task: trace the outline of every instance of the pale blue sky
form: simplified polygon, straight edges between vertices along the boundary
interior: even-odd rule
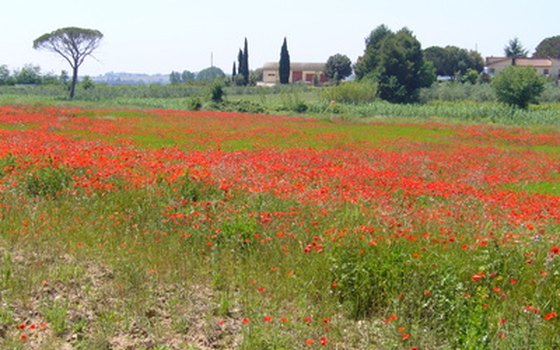
[[[0,64],[6,64],[12,69],[19,68],[26,63],[39,64],[44,72],[58,72],[69,69],[67,63],[54,53],[33,51],[32,43],[38,36],[62,27],[75,26],[100,30],[105,36],[101,46],[95,53],[97,60],[87,59],[81,68],[80,75],[95,75],[111,71],[120,72],[168,73],[173,70],[185,70],[198,71],[210,65],[210,56],[213,51],[214,63],[228,74],[245,37],[248,37],[250,69],[261,67],[263,63],[278,60],[282,41],[286,35],[292,61],[324,62],[331,54],[340,53],[348,55],[354,63],[365,47],[364,38],[378,25],[385,24],[395,31],[405,26],[413,31],[423,47],[454,45],[469,49],[477,48],[484,56],[501,55],[509,39],[518,37],[531,54],[543,38],[560,34],[560,0],[472,0],[466,1],[444,0],[348,0],[344,1],[326,0],[231,0],[225,1],[163,0],[8,0],[1,5],[0,34]]]

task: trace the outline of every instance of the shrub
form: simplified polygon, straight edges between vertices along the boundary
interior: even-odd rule
[[[377,85],[373,82],[365,80],[358,82],[348,82],[335,86],[330,87],[325,89],[323,95],[328,101],[335,101],[340,103],[355,104],[371,103],[375,100],[377,92]]]
[[[222,102],[225,95],[224,87],[222,82],[218,80],[216,80],[212,85],[210,89],[210,98],[212,102],[216,103],[220,103]]]
[[[510,66],[502,71],[499,75],[494,78],[492,85],[496,93],[498,100],[509,105],[521,108],[526,109],[530,103],[536,102],[536,100],[544,90],[546,79],[538,74],[533,68],[529,67]]]
[[[188,109],[191,110],[199,110],[202,108],[202,104],[201,100],[197,97],[194,97],[188,100]]]
[[[25,187],[28,193],[33,196],[55,197],[66,188],[70,186],[73,181],[71,175],[66,170],[57,168],[47,167],[48,168],[43,168],[29,174],[25,182]]]

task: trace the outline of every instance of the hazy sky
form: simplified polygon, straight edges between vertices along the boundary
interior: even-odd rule
[[[33,40],[45,33],[64,27],[73,26],[100,30],[105,36],[93,59],[87,59],[79,71],[81,75],[95,75],[107,72],[162,73],[187,70],[198,71],[209,66],[212,52],[215,65],[229,73],[246,36],[249,43],[249,62],[251,70],[260,67],[264,62],[278,61],[282,41],[286,36],[292,61],[324,62],[331,55],[338,53],[347,54],[354,63],[364,50],[364,38],[380,24],[385,24],[395,31],[405,26],[412,30],[423,47],[453,45],[469,49],[478,49],[483,56],[502,55],[504,47],[510,39],[517,36],[531,54],[542,39],[560,34],[560,0],[472,0],[466,1],[444,0],[348,0],[344,1],[326,0],[209,0],[205,1],[185,0],[5,0],[1,7],[0,32],[0,65],[7,64],[12,70],[28,63],[40,65],[43,72],[69,70],[68,64],[56,54],[32,49]]]

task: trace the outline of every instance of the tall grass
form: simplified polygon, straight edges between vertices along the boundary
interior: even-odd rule
[[[275,113],[298,114],[308,113],[320,117],[341,116],[345,118],[360,118],[393,117],[423,120],[427,118],[444,119],[477,123],[487,123],[527,125],[547,125],[558,126],[560,122],[560,88],[553,84],[548,84],[540,100],[541,104],[532,106],[527,110],[521,110],[498,104],[489,84],[477,84],[442,83],[421,91],[422,104],[396,105],[375,99],[375,85],[362,82],[347,82],[337,86],[320,88],[303,85],[264,87],[225,87],[226,101],[220,104],[210,103],[207,87],[200,84],[186,85],[161,85],[117,86],[97,85],[93,89],[79,90],[75,101],[68,100],[62,87],[52,86],[24,87],[0,87],[0,104],[26,104],[37,105],[46,104],[64,106],[90,106],[142,108],[158,108],[188,110],[197,109],[212,109],[253,113]]]

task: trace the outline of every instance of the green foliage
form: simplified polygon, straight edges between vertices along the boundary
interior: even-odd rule
[[[81,84],[82,88],[85,90],[89,90],[95,88],[95,85],[89,76],[85,76],[82,81]]]
[[[11,76],[10,72],[7,66],[5,65],[0,65],[0,85],[11,85],[13,84],[13,80]]]
[[[15,72],[14,76],[16,84],[40,84],[42,79],[41,78],[40,67],[29,64],[26,64],[20,71]]]
[[[33,196],[55,197],[60,194],[60,192],[69,186],[73,181],[71,176],[67,170],[61,168],[45,167],[46,168],[39,169],[34,172],[28,174],[25,180],[25,188],[28,193]]]
[[[202,103],[200,99],[201,98],[195,97],[188,99],[189,102],[188,107],[189,110],[200,110],[202,107]]]
[[[433,71],[433,66],[424,62],[422,50],[419,42],[408,29],[402,28],[399,32],[389,35],[385,38],[381,47],[381,58],[379,66],[378,80],[379,88],[379,96],[383,99],[395,103],[409,103],[418,101],[419,88],[430,86],[436,78]]]
[[[361,79],[369,75],[374,77],[380,62],[381,52],[381,48],[385,39],[394,33],[385,25],[381,25],[372,31],[370,35],[366,40],[366,48],[363,56],[359,58],[354,68],[357,79]]]
[[[381,25],[372,32],[366,42],[366,49],[364,55],[358,59],[355,69],[357,78],[362,79],[367,76],[378,81],[378,95],[383,99],[395,103],[409,103],[418,101],[418,92],[420,88],[430,86],[435,80],[435,72],[432,64],[424,61],[423,53],[419,42],[408,29],[404,28],[395,34],[384,25]]]
[[[195,80],[196,78],[196,74],[187,70],[184,70],[181,75],[182,81],[184,83],[190,82]]]
[[[471,51],[453,46],[441,47],[433,46],[424,50],[424,59],[433,63],[436,70],[436,74],[440,76],[448,76],[453,79],[457,76],[461,77],[471,70],[473,70],[478,73],[482,71],[484,66],[483,60],[480,54],[475,51]]]
[[[16,158],[11,154],[9,154],[0,159],[0,179],[4,176],[12,172],[15,168],[15,162]]]
[[[352,74],[352,64],[350,59],[346,55],[336,54],[329,57],[325,66],[325,73],[328,78],[338,84],[339,82]]]
[[[223,100],[224,95],[225,97],[225,92],[223,82],[218,79],[214,81],[214,82],[210,87],[210,100],[215,103],[221,103]]]
[[[245,78],[240,74],[238,74],[233,77],[233,84],[236,86],[246,86],[245,82]]]
[[[323,96],[327,101],[331,101],[348,104],[365,104],[373,102],[376,98],[377,90],[377,85],[370,80],[364,79],[360,81],[350,82],[345,82],[339,85],[326,88],[323,91]]]
[[[406,272],[397,271],[404,266],[405,254],[394,249],[389,252],[379,252],[375,249],[369,249],[367,254],[358,254],[355,250],[348,247],[344,247],[335,251],[331,265],[332,280],[337,282],[338,298],[345,305],[350,317],[356,319],[360,319],[383,312],[396,294],[404,287]]]
[[[41,310],[50,327],[54,331],[57,336],[63,335],[66,331],[67,326],[67,322],[68,306],[59,303],[55,303],[55,304],[49,307],[45,307]]]
[[[560,59],[560,35],[557,36],[549,37],[542,40],[538,45],[535,50],[533,57],[542,58],[553,58]]]
[[[218,79],[224,78],[225,74],[220,68],[216,67],[210,67],[200,71],[197,75],[196,79],[199,81],[212,81]]]
[[[463,101],[484,102],[497,101],[497,98],[493,89],[489,84],[479,84],[463,83],[451,81],[452,82],[442,82],[435,84],[428,88],[425,88],[420,91],[420,101],[424,103],[428,103],[431,101]]]
[[[169,80],[171,84],[178,84],[182,82],[182,78],[181,73],[174,71],[172,71],[169,76]]]
[[[248,59],[248,45],[247,38],[245,38],[244,45],[244,49],[242,53],[240,50],[241,54],[241,59],[238,73],[243,77],[243,85],[248,85],[250,81],[249,78],[250,73]]]
[[[492,86],[496,93],[498,100],[509,105],[525,109],[528,107],[529,103],[534,103],[543,91],[546,82],[545,78],[541,76],[531,67],[524,67],[510,66],[502,71],[498,76],[493,79]]]
[[[471,84],[475,84],[478,82],[480,74],[476,70],[472,69],[470,69],[461,77],[462,82],[470,83]]]
[[[527,57],[528,53],[528,52],[522,45],[520,41],[516,36],[514,39],[510,40],[508,44],[504,48],[504,54],[508,57]]]
[[[279,78],[280,84],[287,84],[289,83],[290,71],[290,57],[287,46],[287,40],[285,37],[281,48],[281,49],[279,65]]]
[[[263,80],[263,68],[258,68],[256,69],[251,71],[250,74],[250,85],[254,85],[253,86],[257,84],[257,82],[262,82]]]

